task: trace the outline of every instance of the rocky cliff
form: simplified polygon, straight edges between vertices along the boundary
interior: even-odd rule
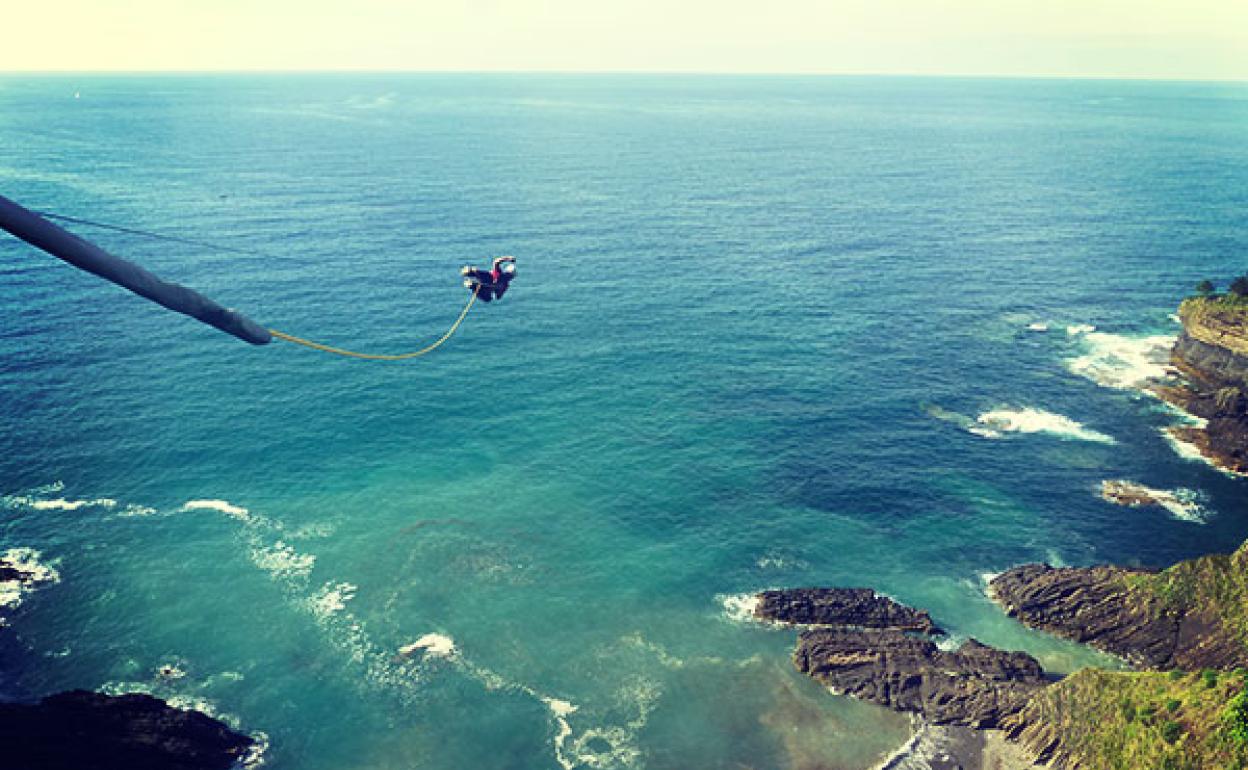
[[[988,587],[992,596],[1011,615],[1027,625],[1119,655],[1140,668],[1164,670],[1229,669],[1248,666],[1248,543],[1232,554],[1206,556],[1182,562],[1158,573],[1110,566],[1083,568],[1059,568],[1034,564],[1014,568],[996,577]]]
[[[1177,437],[1195,445],[1210,461],[1232,472],[1248,474],[1248,301],[1230,297],[1190,298],[1182,303],[1179,314],[1184,328],[1172,352],[1172,362],[1187,379],[1183,385],[1159,388],[1161,395],[1190,413],[1207,421],[1205,426],[1198,428],[1189,427],[1174,429]]]

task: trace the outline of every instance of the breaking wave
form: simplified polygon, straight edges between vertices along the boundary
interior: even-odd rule
[[[1180,488],[1172,490],[1158,490],[1133,482],[1122,480],[1106,480],[1102,482],[1100,496],[1107,501],[1129,507],[1136,507],[1153,505],[1161,507],[1170,513],[1173,518],[1194,523],[1204,523],[1211,514],[1204,505],[1205,496],[1198,491],[1186,488]]]
[[[1108,444],[1118,443],[1114,438],[1106,434],[1087,428],[1080,423],[1062,415],[1029,407],[1019,409],[998,409],[982,413],[977,417],[974,425],[967,428],[971,432],[987,438],[1000,438],[1007,433],[1035,434],[1039,433],[1053,435],[1063,439],[1069,439]]]
[[[24,598],[40,584],[60,582],[60,576],[57,570],[41,561],[42,554],[35,549],[23,547],[9,549],[0,554],[0,567],[6,567],[18,573],[18,576],[7,580],[0,580],[0,611],[15,609],[23,602]],[[0,614],[0,625],[4,625],[6,619]]]
[[[1174,369],[1169,363],[1171,349],[1176,339],[1174,335],[1155,335],[1143,337],[1131,337],[1103,332],[1087,333],[1081,340],[1086,349],[1085,354],[1066,360],[1068,371],[1091,380],[1102,386],[1118,389],[1142,390],[1150,384],[1173,377]]]

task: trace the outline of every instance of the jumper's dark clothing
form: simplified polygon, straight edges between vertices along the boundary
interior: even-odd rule
[[[474,268],[467,273],[468,277],[477,281],[480,286],[477,295],[479,299],[485,302],[489,302],[504,295],[512,278],[511,274],[498,269],[490,270],[483,270]]]

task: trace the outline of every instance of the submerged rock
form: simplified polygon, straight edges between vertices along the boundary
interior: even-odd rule
[[[758,593],[758,602],[754,610],[755,616],[763,620],[806,625],[829,625],[877,629],[888,629],[934,634],[942,633],[926,611],[917,610],[898,603],[867,588],[798,588],[783,590],[771,590]]]
[[[5,768],[24,770],[226,770],[248,754],[255,740],[234,732],[219,721],[198,712],[177,709],[150,695],[134,694],[116,696],[78,690],[52,695],[37,704],[0,704],[0,740]]]
[[[932,723],[984,728],[997,726],[1005,716],[1019,711],[1031,693],[1049,683],[1037,661],[1025,653],[1000,651],[970,639],[954,652],[942,651],[930,640],[901,632],[822,628],[802,632],[793,658],[797,668],[839,692],[897,710],[916,713]]]

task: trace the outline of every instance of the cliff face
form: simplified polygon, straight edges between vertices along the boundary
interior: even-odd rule
[[[1196,445],[1207,458],[1222,467],[1237,473],[1248,474],[1248,302],[1222,298],[1192,298],[1183,302],[1180,309],[1183,331],[1172,352],[1172,362],[1188,379],[1187,385],[1160,389],[1161,395],[1191,413],[1208,421],[1204,428],[1180,428],[1175,430],[1177,437]]]
[[[1248,666],[1248,543],[1232,554],[1206,556],[1182,562],[1158,573],[1107,566],[1084,568],[1057,568],[1034,564],[1013,568],[994,579],[989,588],[995,600],[1025,624],[1119,655],[1139,667],[1164,670],[1229,669]]]

